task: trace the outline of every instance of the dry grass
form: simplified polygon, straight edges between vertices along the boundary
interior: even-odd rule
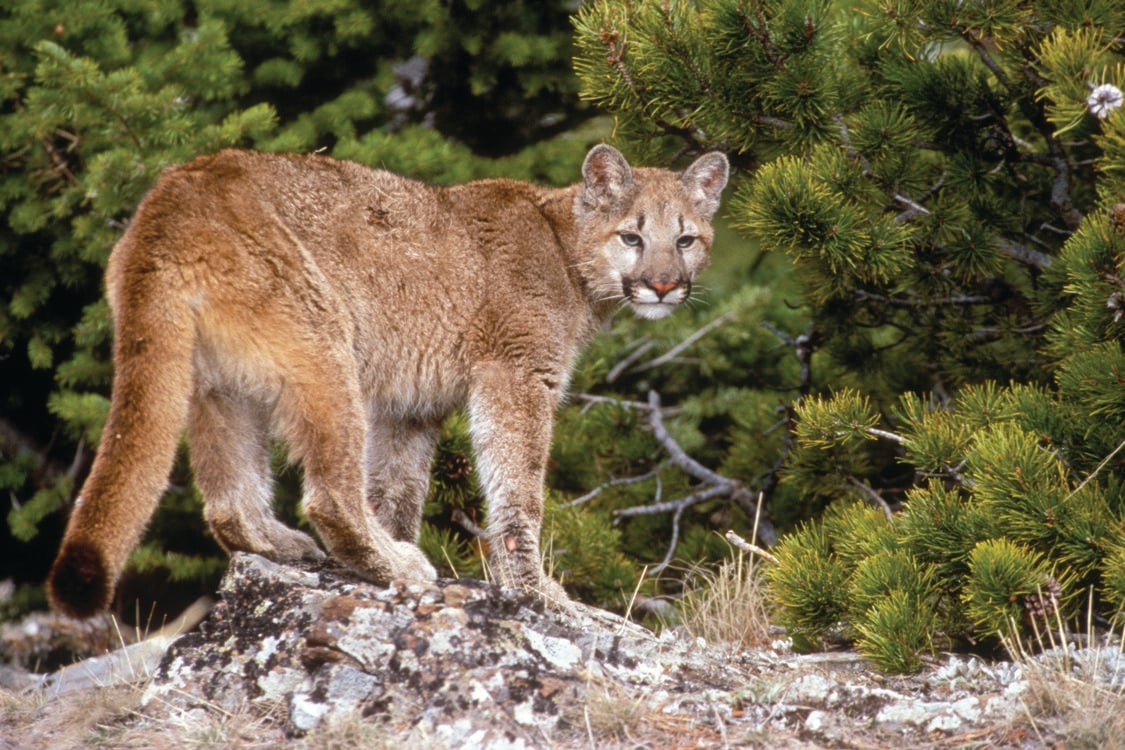
[[[401,740],[387,734],[387,729],[364,718],[359,710],[342,713],[330,721],[326,721],[293,744],[294,750],[351,750],[362,747],[366,750],[389,750],[402,744]]]
[[[647,694],[643,687],[626,685],[606,680],[600,676],[588,679],[581,703],[570,706],[563,718],[571,730],[544,743],[542,747],[557,750],[580,748],[592,750],[682,750],[704,748],[765,746],[766,744],[748,740],[741,735],[737,742],[726,734],[727,728],[716,712],[715,719],[704,719],[673,710]]]
[[[1084,639],[1074,638],[1060,620],[1053,631],[1037,632],[1031,644],[1015,639],[1006,639],[1005,643],[1014,660],[1020,665],[1028,688],[1022,697],[1028,721],[1041,740],[1052,737],[1064,742],[1067,750],[1125,750],[1125,634],[1097,634],[1091,622],[1087,624],[1087,633]],[[1081,640],[1088,644],[1087,648],[1078,648],[1073,644]]]
[[[115,739],[123,730],[124,726],[135,718],[140,705],[141,689],[134,685],[81,690],[62,698],[49,698],[41,691],[19,694],[0,690],[0,736],[18,737],[22,746],[59,748],[82,747],[120,747]]]
[[[680,603],[682,623],[688,634],[694,638],[702,638],[709,643],[726,645],[734,652],[768,644],[770,637],[771,614],[768,596],[752,557],[741,552],[726,560],[717,569],[694,568],[687,578],[684,595]]]
[[[584,705],[582,707],[582,721],[586,728],[591,747],[597,747],[608,740],[619,742],[628,739],[630,732],[643,725],[650,711],[643,696],[639,692],[631,694],[621,686],[609,683],[599,684],[592,681],[587,686]]]

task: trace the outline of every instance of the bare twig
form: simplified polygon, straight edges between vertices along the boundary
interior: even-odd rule
[[[84,440],[80,440],[76,448],[74,457],[69,466],[65,467],[50,457],[54,439],[47,446],[42,446],[13,423],[0,417],[0,455],[8,455],[15,456],[26,452],[34,457],[37,481],[43,480],[52,483],[65,479],[76,482],[84,475],[88,468],[92,453]]]
[[[772,127],[781,130],[789,130],[795,127],[793,123],[773,116],[762,114],[751,114],[750,121],[757,125]]]
[[[655,368],[671,362],[683,352],[711,331],[732,319],[734,314],[728,311],[709,322],[697,330],[660,356],[638,365],[636,363],[654,347],[654,342],[645,341],[638,346],[627,356],[615,365],[605,377],[606,383],[612,383],[627,372],[640,372]]]
[[[996,246],[997,251],[1015,260],[1039,269],[1044,269],[1050,266],[1053,261],[1050,256],[1028,247],[1006,240],[1000,240]]]
[[[561,506],[567,508],[577,506],[593,499],[609,488],[615,486],[636,484],[654,478],[659,478],[659,473],[667,464],[662,463],[654,469],[641,475],[627,477],[615,478],[595,488],[589,492]]]
[[[747,492],[739,483],[724,477],[707,468],[690,457],[669,434],[664,424],[661,410],[659,394],[654,390],[650,390],[648,395],[649,413],[649,424],[654,436],[669,455],[673,463],[691,476],[709,485],[727,487],[732,494],[736,491]]]
[[[919,215],[930,215],[931,212],[919,203],[896,192],[893,197],[895,201],[907,206],[907,210],[897,215],[893,221],[897,224],[907,222]]]
[[[867,428],[865,431],[870,435],[890,440],[901,445],[906,445],[910,442],[904,437],[894,433],[876,428]]]
[[[673,558],[675,550],[679,540],[680,530],[680,523],[683,510],[682,508],[674,512],[672,520],[672,534],[664,557],[661,562],[651,570],[653,575],[658,575],[664,571],[671,562]]]
[[[745,552],[756,555],[774,564],[779,563],[778,559],[768,551],[763,548],[744,539],[732,530],[728,530],[724,536],[725,539],[733,545]]]
[[[731,491],[728,485],[713,486],[678,499],[653,503],[641,506],[635,506],[614,511],[615,517],[630,517],[654,515],[660,515],[666,513],[680,513],[687,508],[702,502],[729,495]]]
[[[658,393],[652,389],[648,395],[647,409],[649,425],[654,436],[669,457],[669,462],[705,486],[689,494],[673,500],[660,501],[658,497],[653,503],[616,510],[613,516],[620,518],[666,514],[672,514],[672,533],[664,559],[652,569],[655,574],[662,572],[672,561],[679,539],[682,516],[685,510],[701,503],[720,498],[728,498],[744,509],[749,508],[754,511],[756,529],[760,521],[767,530],[771,527],[767,523],[760,520],[761,494],[757,509],[751,505],[750,493],[742,483],[723,476],[704,466],[687,454],[669,433],[663,421],[663,412]]]
[[[460,509],[458,508],[451,513],[452,520],[460,525],[474,537],[479,539],[483,539],[487,538],[487,532],[479,526]]]
[[[969,305],[986,304],[994,302],[991,298],[983,295],[961,295],[937,298],[928,298],[889,296],[877,294],[860,289],[855,289],[854,294],[861,301],[874,301],[897,307],[927,307],[951,305]]]
[[[1121,451],[1125,448],[1125,441],[1123,441],[1104,459],[1098,465],[1065,499],[1069,499],[1080,491]]]
[[[623,399],[586,393],[578,393],[574,397],[586,402],[590,405],[597,404],[611,404],[622,407],[646,411],[651,407],[647,402],[645,402]],[[662,407],[661,411],[664,416],[672,416],[680,414],[684,411],[682,407],[671,406],[673,407]]]
[[[654,342],[645,339],[640,345],[636,347],[633,351],[614,366],[605,377],[605,382],[610,384],[614,382],[636,362],[655,346]]]
[[[887,502],[868,484],[852,476],[846,478],[851,485],[861,490],[868,499],[881,508],[888,519],[893,519],[893,512]]]
[[[635,368],[638,372],[650,369],[668,363],[693,344],[711,331],[732,319],[734,314],[729,311],[707,323],[664,354]]]

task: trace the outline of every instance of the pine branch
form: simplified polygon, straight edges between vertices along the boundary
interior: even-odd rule
[[[993,57],[979,35],[969,29],[961,27],[960,34],[981,61],[993,74],[1004,89],[1009,92],[1015,94],[1011,82],[1006,73]]]
[[[1050,204],[1071,231],[1077,229],[1084,217],[1074,206],[1070,193],[1070,165],[1065,151],[1044,111],[1044,101],[1029,102],[1026,92],[1019,90],[989,51],[981,38],[970,30],[962,28],[960,33],[982,62],[993,74],[1004,89],[1018,104],[1020,110],[1042,136],[1048,146],[1048,155],[1044,158],[1056,174],[1051,189]],[[1002,113],[996,114],[1009,141],[1015,145],[1017,139],[1011,134]],[[1031,58],[1024,69],[1028,76],[1034,76],[1034,56],[1025,48],[1024,55]],[[1042,86],[1042,80],[1031,82],[1038,86]],[[1017,153],[1024,153],[1014,148]]]
[[[786,431],[779,454],[773,465],[764,476],[760,486],[760,495],[769,498],[780,481],[780,473],[796,442],[794,427],[797,407],[812,390],[811,360],[815,338],[813,325],[811,321],[805,333],[793,339],[766,320],[760,324],[794,349],[800,366],[800,379],[796,389],[799,397],[792,403],[784,407],[785,417],[783,421]],[[770,526],[763,529],[763,537],[772,543],[773,528]]]
[[[767,56],[778,70],[784,69],[785,56],[779,53],[773,44],[769,34],[767,21],[763,4],[759,2],[754,2],[754,17],[753,21],[743,12],[739,11],[739,18],[746,33],[760,43]]]

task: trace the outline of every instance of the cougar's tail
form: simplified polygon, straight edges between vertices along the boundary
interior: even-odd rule
[[[167,484],[191,397],[195,329],[192,313],[182,289],[183,278],[169,279],[151,265],[131,262],[128,236],[115,250],[108,278],[114,310],[115,339],[114,346],[115,376],[109,413],[93,466],[73,509],[58,555],[48,577],[49,600],[57,610],[74,617],[89,617],[108,606],[130,550],[137,544]]]

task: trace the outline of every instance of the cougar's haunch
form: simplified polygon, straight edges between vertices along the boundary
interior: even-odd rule
[[[554,415],[580,348],[617,307],[627,303],[641,318],[662,318],[689,297],[694,276],[707,263],[713,234],[710,223],[729,174],[722,154],[704,154],[683,172],[631,167],[617,150],[602,144],[587,154],[580,184],[552,191],[512,180],[485,180],[454,187],[435,187],[348,162],[321,157],[226,151],[168,169],[147,194],[106,265],[106,292],[113,313],[115,377],[109,415],[92,469],[80,493],[47,584],[52,605],[70,615],[87,616],[109,605],[119,576],[164,491],[181,433],[185,432],[210,531],[225,549],[255,552],[279,561],[323,556],[313,538],[284,524],[272,513],[270,441],[281,438],[305,472],[303,507],[329,553],[372,582],[435,577],[434,569],[416,545],[433,453],[442,421],[455,409],[466,408],[481,482],[489,505],[490,565],[501,584],[533,588],[549,601],[565,602],[565,593],[542,572],[539,551],[544,479]]]

